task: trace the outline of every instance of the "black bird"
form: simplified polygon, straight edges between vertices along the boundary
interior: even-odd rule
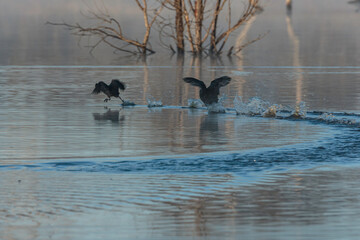
[[[189,83],[194,86],[200,87],[200,98],[205,105],[207,106],[218,102],[219,89],[224,86],[225,86],[230,83],[231,79],[231,78],[227,76],[223,76],[221,77],[216,79],[212,81],[209,87],[206,87],[206,86],[203,81],[201,81],[195,78],[189,77],[183,78],[183,80],[187,83]]]
[[[102,92],[109,97],[105,99],[104,102],[109,102],[107,101],[111,100],[111,97],[115,97],[119,98],[123,103],[124,101],[119,95],[119,89],[124,90],[125,90],[125,84],[116,79],[113,79],[110,84],[111,85],[108,85],[102,81],[99,82],[95,84],[95,88],[94,89],[92,92],[92,94],[98,94],[101,92]]]

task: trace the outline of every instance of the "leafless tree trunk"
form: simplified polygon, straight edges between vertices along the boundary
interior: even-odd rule
[[[231,0],[218,0],[214,1],[200,0],[167,0],[165,5],[169,5],[176,10],[176,23],[175,25],[176,33],[167,33],[167,35],[176,40],[178,48],[182,49],[184,46],[180,39],[185,40],[189,45],[191,52],[196,55],[202,54],[202,52],[207,51],[211,54],[220,54],[222,51],[231,34],[245,23],[250,20],[255,13],[260,8],[259,3],[260,0],[245,0],[244,6],[245,6],[244,10],[240,15],[237,8],[238,20],[234,23],[230,22],[232,18],[231,13],[236,11],[231,9],[232,5]],[[228,23],[222,24],[222,26],[226,25],[228,27],[225,30],[219,31],[218,27],[219,19],[227,19]],[[183,28],[178,27],[180,15],[179,10],[180,9],[179,4],[181,4],[183,23]],[[227,17],[220,18],[221,13],[227,14]],[[227,3],[227,10],[223,10]],[[169,27],[169,23],[164,24]],[[182,35],[182,39],[178,37]],[[204,43],[208,43],[207,47]],[[204,24],[206,19],[206,24]]]
[[[203,0],[196,0],[195,4],[195,8],[193,9],[195,18],[195,54],[200,54],[202,51],[202,30],[204,14],[204,7]]]
[[[215,15],[214,20],[214,22],[212,26],[211,36],[210,45],[210,52],[212,55],[215,51],[216,53],[216,34],[218,18],[221,4],[222,0],[217,0],[214,15]]]
[[[177,50],[178,54],[184,54],[185,49],[184,40],[184,32],[183,13],[183,0],[175,0],[174,3],[176,13],[175,20],[176,39]]]

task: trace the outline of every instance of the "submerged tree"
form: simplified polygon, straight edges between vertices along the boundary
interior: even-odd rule
[[[259,5],[259,0],[245,0],[241,14],[238,14],[239,9],[236,9],[236,15],[232,16],[234,10],[231,0],[153,0],[156,6],[151,9],[147,8],[149,0],[134,0],[143,15],[145,30],[142,42],[128,37],[124,34],[122,26],[119,20],[112,16],[104,5],[93,10],[90,9],[85,16],[94,21],[93,26],[84,26],[78,23],[72,24],[64,22],[60,23],[48,22],[49,24],[63,26],[70,30],[73,34],[80,37],[96,37],[97,41],[90,46],[90,53],[100,44],[104,43],[119,51],[145,55],[155,53],[149,43],[150,33],[155,22],[157,24],[161,42],[168,47],[179,54],[183,54],[187,48],[195,55],[199,55],[204,52],[208,54],[219,54],[223,52],[225,45],[229,39],[230,35],[253,17],[261,8]],[[233,46],[228,49],[228,54],[235,53],[242,49],[235,49]],[[170,39],[174,39],[177,51],[168,43]],[[164,8],[171,11],[164,11],[171,14],[165,17],[163,13]],[[246,46],[260,39],[260,37],[249,42]],[[222,28],[219,27],[221,21]]]
[[[104,4],[101,8],[97,5],[95,10],[89,9],[85,16],[95,22],[92,26],[84,26],[78,23],[72,24],[64,22],[61,23],[47,22],[49,24],[63,26],[70,30],[75,35],[81,37],[96,37],[98,41],[90,46],[92,52],[99,44],[104,43],[117,50],[134,54],[140,53],[141,54],[151,54],[156,52],[149,46],[149,39],[152,27],[156,19],[159,15],[163,8],[162,3],[154,9],[149,9],[148,6],[147,0],[134,0],[141,11],[143,13],[145,29],[144,36],[142,42],[128,37],[124,34],[121,24],[116,18],[111,15]],[[152,12],[152,17],[151,14],[148,12]]]
[[[176,41],[177,51],[179,54],[183,54],[185,50],[184,37],[184,32],[183,13],[183,1],[181,0],[175,0],[174,3],[176,14],[175,19],[175,23]]]
[[[169,37],[175,39],[178,51],[180,53],[179,49],[184,49],[184,45],[182,41],[179,48],[179,39],[185,39],[189,45],[190,51],[197,55],[202,53],[205,51],[210,54],[219,54],[223,52],[224,47],[232,33],[240,28],[244,24],[250,20],[261,8],[258,0],[247,0],[244,3],[244,8],[242,13],[233,18],[237,21],[233,22],[232,15],[233,12],[231,0],[218,0],[209,2],[206,0],[166,0],[163,5],[171,10],[176,11],[176,16],[175,27],[172,23],[171,17],[165,17],[161,16],[158,24],[160,27],[160,33],[161,37]],[[219,20],[221,19],[226,28],[220,31],[219,30]],[[230,55],[234,47],[230,47],[229,51]],[[260,37],[251,42],[252,43],[260,39]]]

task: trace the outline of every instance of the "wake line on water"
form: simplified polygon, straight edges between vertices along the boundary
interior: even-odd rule
[[[240,96],[236,96],[234,100],[234,105],[236,113],[239,115],[253,116],[270,117],[277,119],[297,120],[301,120],[311,122],[315,122],[334,125],[334,124],[341,125],[351,126],[356,127],[360,127],[360,114],[343,112],[343,113],[320,111],[308,111],[308,109],[305,102],[301,102],[292,108],[288,106],[284,106],[277,104],[272,104],[257,97],[251,98],[248,102],[244,102]]]
[[[287,146],[245,150],[177,155],[161,156],[149,156],[129,158],[110,156],[101,158],[97,157],[45,160],[44,162],[29,164],[8,164],[0,166],[2,170],[25,168],[36,170],[95,172],[124,173],[132,173],[136,172],[169,174],[174,173],[188,173],[229,172],[244,174],[248,172],[267,171],[282,171],[291,168],[307,168],[326,163],[337,164],[360,163],[360,114],[352,113],[308,111],[306,104],[302,102],[295,107],[291,107],[274,104],[255,97],[246,102],[238,95],[234,100],[234,108],[226,108],[225,114],[235,114],[245,117],[257,117],[272,118],[285,121],[302,121],[317,124],[323,124],[342,129],[334,137],[317,142],[301,143]],[[188,106],[163,106],[158,108],[179,109],[194,109],[205,110],[200,100],[189,99]],[[149,103],[159,101],[149,97]],[[223,104],[223,100],[227,97],[222,97],[219,104]]]
[[[346,131],[341,134],[337,134],[334,138],[329,141],[321,142],[304,143],[277,148],[267,148],[237,152],[225,152],[204,154],[171,156],[154,156],[148,159],[141,159],[133,160],[119,159],[96,161],[59,161],[27,165],[5,166],[7,168],[28,168],[36,170],[51,171],[97,172],[110,173],[131,173],[158,174],[179,174],[184,173],[188,174],[195,173],[229,173],[245,175],[255,173],[271,171],[272,172],[279,172],[286,171],[290,169],[305,169],[327,164],[335,165],[356,164],[360,164],[360,131]]]
[[[233,101],[234,108],[226,108],[222,106],[227,96],[222,96],[217,104],[214,104],[207,108],[209,113],[229,113],[234,112],[239,115],[250,117],[259,117],[272,118],[284,120],[301,120],[311,122],[315,122],[334,125],[334,124],[358,127],[360,127],[360,114],[355,113],[339,112],[313,111],[309,111],[305,102],[301,102],[294,107],[286,106],[279,104],[273,104],[260,98],[256,97],[251,98],[248,102],[244,102],[241,96],[236,96]],[[189,99],[187,107],[191,109],[206,109],[201,101],[197,99]]]
[[[206,107],[200,99],[188,99],[188,106],[171,106],[163,105],[162,100],[157,100],[150,95],[147,98],[147,108],[180,109],[193,109],[206,110],[210,113],[234,113],[238,115],[250,117],[257,117],[272,118],[282,120],[299,120],[335,125],[343,125],[356,127],[360,127],[360,114],[355,113],[339,112],[315,111],[309,111],[305,102],[301,102],[295,106],[284,106],[280,104],[274,104],[257,97],[250,98],[246,103],[241,96],[236,96],[233,101],[234,108],[224,107],[224,103],[228,96],[223,95],[219,98],[219,102]],[[144,105],[137,105],[130,101],[131,104],[123,104],[122,107],[132,107],[136,105],[138,107],[144,107]]]

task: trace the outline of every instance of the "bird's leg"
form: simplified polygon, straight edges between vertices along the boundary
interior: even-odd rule
[[[119,99],[124,103],[125,102],[119,95]]]

